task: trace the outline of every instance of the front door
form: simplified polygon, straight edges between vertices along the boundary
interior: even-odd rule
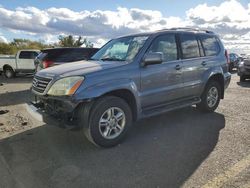
[[[150,65],[141,68],[141,102],[142,108],[148,108],[159,105],[163,105],[167,103],[182,97],[181,89],[183,84],[182,81],[182,63],[179,59],[178,55],[178,51],[175,34],[163,34],[165,35],[158,36],[152,43],[146,54],[152,52],[161,52],[163,55],[163,62],[160,64]]]

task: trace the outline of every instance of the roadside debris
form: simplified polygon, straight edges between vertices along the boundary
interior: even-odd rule
[[[20,130],[22,130],[27,128],[31,126],[30,120],[22,115],[22,114],[17,113],[17,114],[8,113],[10,111],[6,110],[0,110],[0,113],[3,114],[7,113],[9,114],[6,116],[5,121],[1,122],[0,125],[0,134],[2,134],[6,133],[10,135]]]
[[[20,124],[20,125],[24,126],[28,125],[28,119],[24,117],[19,114],[17,114],[15,115],[16,123],[16,124]]]
[[[29,123],[27,122],[22,122],[22,125],[25,126]]]
[[[1,115],[5,114],[9,112],[9,110],[0,110],[0,115]]]

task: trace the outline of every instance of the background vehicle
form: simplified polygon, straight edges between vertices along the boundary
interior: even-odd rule
[[[4,74],[7,78],[11,78],[15,76],[16,73],[33,73],[35,70],[34,61],[35,57],[39,54],[39,51],[37,50],[19,50],[15,56],[0,56],[0,72],[3,72]]]
[[[246,80],[244,79],[250,79],[250,55],[248,55],[244,60],[239,63],[238,72],[237,71],[238,75],[239,77],[240,75],[240,81],[243,82]]]
[[[97,48],[52,48],[54,49],[49,49],[41,50],[41,52],[37,57],[34,62],[36,67],[36,71],[53,66],[62,64],[66,63],[71,62],[82,60],[87,60],[96,53],[99,49]]]
[[[32,90],[40,102],[38,105],[43,108],[49,114],[63,117],[67,120],[75,119],[80,127],[83,127],[85,134],[90,141],[99,146],[108,147],[116,145],[122,141],[133,121],[143,118],[152,116],[172,110],[196,104],[198,109],[204,112],[212,112],[218,107],[220,100],[224,98],[224,91],[230,83],[231,75],[228,71],[228,57],[220,40],[213,32],[187,28],[174,28],[176,29],[163,30],[155,32],[127,36],[111,40],[105,45],[88,61],[71,64],[66,64],[56,67],[50,68],[37,72],[33,80]]]
[[[238,65],[240,61],[240,57],[235,53],[230,53],[229,56],[229,61],[230,59],[229,64],[229,70],[231,73],[234,68],[238,68]]]

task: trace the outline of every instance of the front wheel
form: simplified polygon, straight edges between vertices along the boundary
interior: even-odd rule
[[[211,112],[215,111],[219,104],[221,97],[221,87],[219,83],[215,81],[210,81],[207,85],[201,97],[201,101],[197,106],[198,109],[204,112]]]
[[[84,132],[86,136],[90,141],[96,145],[103,147],[111,147],[116,145],[120,143],[125,136],[130,127],[132,123],[132,113],[130,108],[128,104],[122,99],[118,97],[111,96],[107,96],[97,100],[93,105],[91,109],[87,126],[84,126]]]

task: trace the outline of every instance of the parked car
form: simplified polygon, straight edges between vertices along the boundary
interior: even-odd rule
[[[87,60],[95,54],[99,49],[100,48],[51,48],[53,49],[48,49],[42,50],[40,54],[37,57],[34,62],[36,67],[36,71],[42,70],[42,69],[57,65],[82,60]]]
[[[238,68],[238,65],[241,59],[240,56],[235,53],[230,53],[229,56],[229,61],[230,59],[229,64],[229,70],[231,73],[234,68]]]
[[[250,55],[248,55],[244,60],[239,63],[238,72],[237,71],[238,75],[239,77],[240,75],[240,81],[243,82],[247,79],[250,79]]]
[[[3,72],[5,76],[5,77],[10,78],[14,77],[16,73],[34,73],[35,69],[34,63],[33,63],[35,58],[39,53],[39,51],[37,50],[19,50],[16,55],[12,56],[8,56],[4,55],[5,56],[0,56],[0,72]]]
[[[210,31],[206,31],[187,28],[176,28],[148,33],[144,33],[117,38],[110,41],[105,45],[94,55],[90,61],[81,61],[77,63],[67,64],[42,70],[36,73],[33,81],[32,92],[36,95],[37,101],[34,106],[39,107],[49,114],[63,117],[70,121],[76,120],[78,126],[82,127],[87,138],[96,145],[104,147],[110,147],[119,144],[128,131],[133,121],[163,113],[172,110],[188,106],[195,105],[203,112],[212,112],[218,107],[220,100],[224,98],[224,93],[230,82],[231,75],[228,71],[228,57],[223,45],[217,35]]]

